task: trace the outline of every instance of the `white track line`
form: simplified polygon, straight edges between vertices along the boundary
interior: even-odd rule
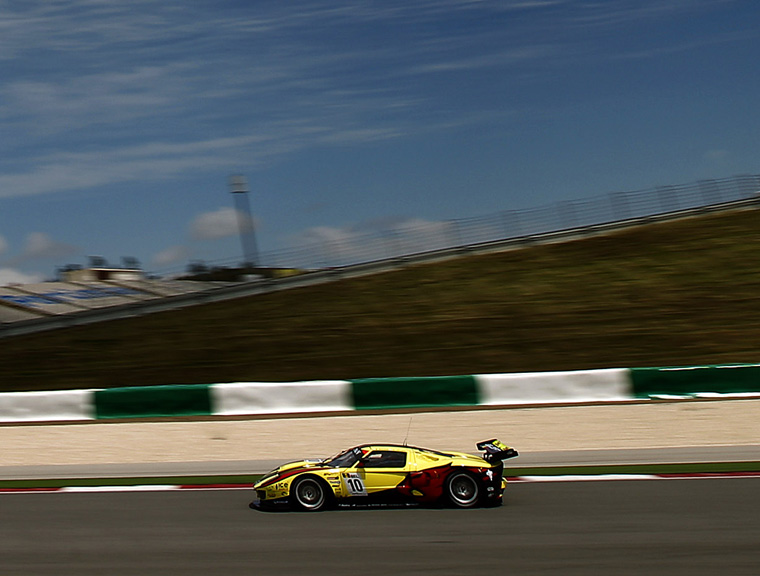
[[[57,490],[61,492],[76,493],[105,492],[137,492],[160,491],[166,491],[179,489],[182,487],[175,485],[131,485],[129,486],[81,486],[63,487]]]
[[[602,481],[625,480],[652,480],[661,479],[660,476],[652,474],[600,474],[598,475],[569,475],[521,476],[510,480],[510,482],[559,482],[582,481]]]
[[[760,472],[729,472],[725,473],[659,474],[608,474],[586,475],[531,475],[512,477],[508,477],[508,483],[527,483],[611,481],[659,480],[756,478],[760,477]],[[157,492],[183,490],[188,491],[248,490],[252,490],[252,484],[244,484],[178,485],[157,485],[91,486],[81,486],[42,488],[0,488],[0,495],[7,494],[60,493],[97,493],[120,492]]]

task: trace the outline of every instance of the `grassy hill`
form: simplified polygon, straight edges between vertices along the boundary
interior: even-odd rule
[[[760,210],[744,210],[640,227],[610,235],[407,268],[383,274],[113,322],[68,329],[0,341],[0,390],[23,390],[241,381],[280,381],[414,375],[436,375],[760,361]]]

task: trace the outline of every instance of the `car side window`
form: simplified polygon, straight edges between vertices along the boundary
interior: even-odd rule
[[[407,454],[404,452],[377,450],[372,452],[363,459],[363,466],[366,468],[400,468],[406,466]]]

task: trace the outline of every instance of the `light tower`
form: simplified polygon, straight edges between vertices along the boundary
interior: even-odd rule
[[[242,175],[234,175],[229,178],[230,190],[234,198],[235,208],[237,216],[239,232],[245,261],[243,266],[251,268],[255,268],[259,266],[258,257],[258,252],[255,234],[255,227],[251,212],[248,196],[248,187],[246,178]]]

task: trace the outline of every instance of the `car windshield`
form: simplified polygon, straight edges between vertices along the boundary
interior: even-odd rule
[[[328,466],[337,467],[350,467],[361,458],[362,454],[361,450],[357,446],[344,451],[335,456],[324,461],[323,464]]]

